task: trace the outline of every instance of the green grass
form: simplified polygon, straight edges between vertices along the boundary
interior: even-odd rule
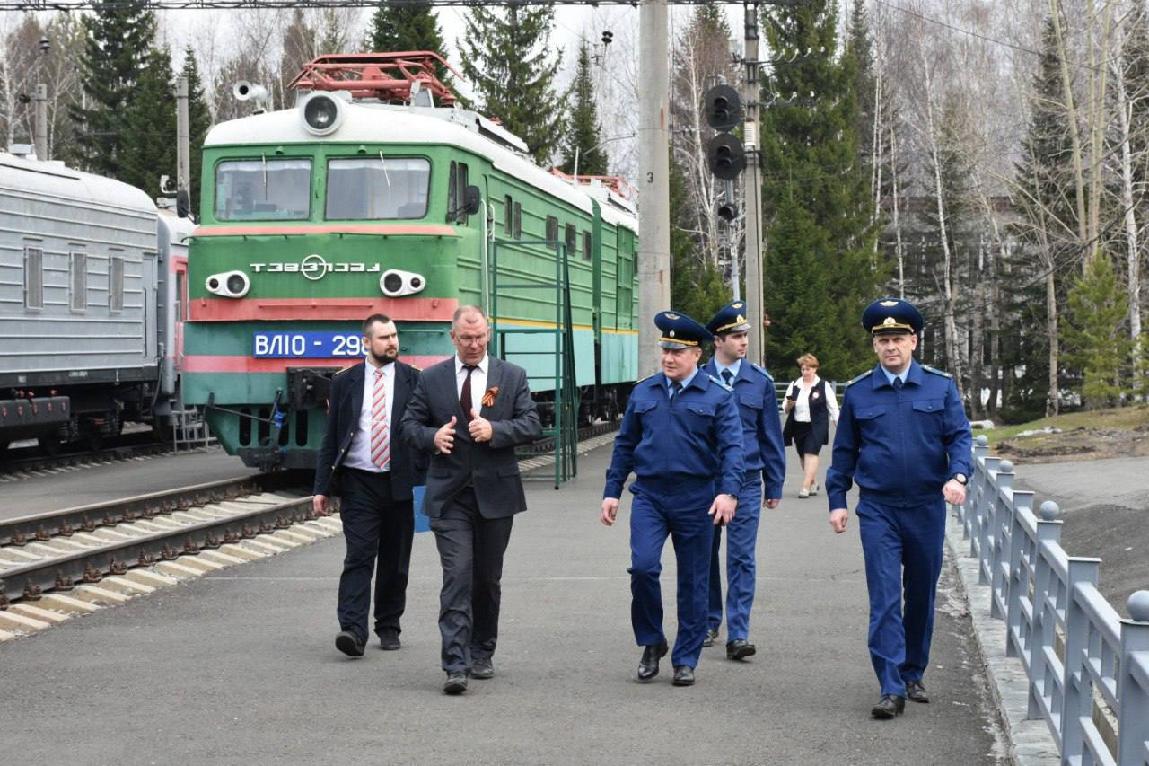
[[[991,446],[1025,431],[1056,427],[1065,432],[1085,428],[1112,430],[1132,430],[1149,427],[1149,405],[1138,405],[1129,407],[1088,411],[1079,411],[1057,416],[1043,418],[1026,423],[988,429],[974,429],[974,435],[985,434],[988,438]],[[1040,438],[1039,436],[1023,438]]]

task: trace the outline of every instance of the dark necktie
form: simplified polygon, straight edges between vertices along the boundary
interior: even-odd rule
[[[682,385],[681,382],[676,381],[671,383],[670,390],[670,401],[672,401],[682,389]]]
[[[724,369],[720,372],[723,379],[728,386],[732,386],[732,382],[734,377],[733,373],[728,369]]]
[[[892,385],[895,391],[900,391],[903,386],[903,382],[901,378],[896,376],[892,381]]]
[[[462,386],[460,396],[460,405],[467,421],[471,419],[472,402],[471,389],[471,377],[476,367],[475,365],[463,365],[463,368],[468,372]]]

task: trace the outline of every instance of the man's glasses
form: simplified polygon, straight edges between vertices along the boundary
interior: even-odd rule
[[[487,335],[475,336],[465,336],[459,335],[455,336],[455,340],[460,343],[465,345],[469,345],[481,343],[487,339]]]

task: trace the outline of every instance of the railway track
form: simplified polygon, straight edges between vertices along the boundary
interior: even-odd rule
[[[121,435],[115,444],[97,449],[73,449],[50,455],[44,454],[39,447],[10,448],[0,454],[0,483],[36,476],[91,467],[97,465],[171,453],[174,446],[169,442],[158,442],[150,432]]]
[[[341,532],[337,518],[316,516],[311,507],[308,472],[275,472],[215,482],[92,505],[0,521],[0,639],[48,626],[58,612],[86,612],[212,570],[273,554]],[[580,454],[609,442],[616,424],[601,424],[580,430]],[[554,460],[544,452],[554,445],[538,444],[520,458],[523,470],[541,469]]]

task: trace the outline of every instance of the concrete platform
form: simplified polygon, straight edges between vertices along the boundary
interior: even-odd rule
[[[705,650],[694,688],[672,688],[668,671],[646,686],[631,680],[639,656],[629,625],[627,524],[607,529],[596,520],[608,448],[580,460],[580,478],[557,491],[544,483],[528,483],[529,512],[517,518],[507,560],[496,679],[474,682],[463,697],[442,696],[436,616],[440,574],[432,537],[417,535],[401,651],[385,653],[370,645],[365,658],[351,661],[335,651],[335,594],[343,547],[338,537],[255,563],[222,571],[0,646],[5,749],[23,763],[402,764],[988,764],[1001,762],[996,720],[970,640],[969,620],[948,570],[943,583],[931,669],[926,680],[934,701],[890,722],[872,721],[867,713],[878,692],[865,647],[867,607],[856,518],[845,536],[834,536],[827,525],[825,496],[798,501],[796,464],[781,509],[766,512],[760,542],[759,590],[751,625],[759,655],[746,663],[727,662],[721,647]],[[673,556],[667,551],[663,581],[667,605],[673,600]]]

